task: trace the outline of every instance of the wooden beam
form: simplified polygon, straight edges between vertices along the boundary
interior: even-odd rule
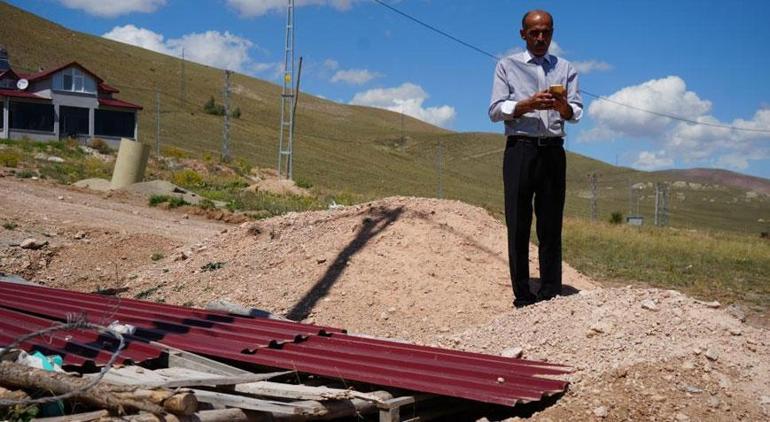
[[[289,403],[258,399],[254,398],[204,390],[192,389],[198,401],[218,406],[236,407],[242,409],[252,410],[284,415],[306,415],[321,416],[327,412],[323,406],[316,402],[299,402]]]

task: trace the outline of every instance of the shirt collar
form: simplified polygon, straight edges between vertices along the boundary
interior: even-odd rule
[[[530,51],[528,50],[524,50],[523,55],[523,61],[527,63],[535,63],[535,60],[536,56],[532,55]],[[543,56],[544,60],[550,64],[552,64],[553,58],[554,57],[547,53]]]

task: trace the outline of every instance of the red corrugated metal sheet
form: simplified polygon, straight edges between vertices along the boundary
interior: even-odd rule
[[[136,334],[128,337],[129,343],[124,355],[135,362],[160,356],[159,349],[145,343],[152,341],[211,357],[245,362],[271,367],[289,369],[331,378],[343,379],[510,406],[520,402],[540,400],[543,396],[565,391],[567,382],[550,379],[541,376],[565,374],[568,370],[561,365],[420,346],[354,336],[333,328],[259,318],[235,316],[221,312],[195,309],[32,286],[0,283],[0,318],[18,321],[23,317],[37,318],[26,325],[14,323],[0,324],[0,345],[26,330],[31,331],[48,319],[63,320],[71,313],[85,313],[89,321],[104,324],[116,320],[138,326]],[[99,352],[92,337],[76,337],[77,342],[92,347],[83,350],[87,356],[77,352],[78,348],[61,342],[67,338],[59,335],[53,344],[57,350],[64,350],[65,362],[79,364],[86,358],[102,364],[110,353]],[[45,346],[39,341],[30,341],[39,347]]]

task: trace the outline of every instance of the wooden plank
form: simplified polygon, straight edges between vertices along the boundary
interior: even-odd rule
[[[158,343],[154,344],[167,349],[168,367],[178,367],[196,370],[207,373],[219,375],[244,375],[252,373],[202,356],[197,354],[174,348]]]
[[[195,395],[200,402],[208,403],[217,406],[223,406],[234,407],[242,409],[259,411],[283,415],[303,415],[320,416],[326,413],[326,409],[318,403],[288,403],[258,399],[249,397],[209,391],[204,390],[192,389]]]
[[[260,382],[247,383],[235,385],[234,390],[241,393],[263,396],[281,398],[300,400],[316,400],[320,401],[331,400],[342,400],[355,398],[352,390],[333,389],[333,388],[279,383],[266,381]]]
[[[165,368],[154,371],[155,373],[167,378],[165,382],[159,386],[168,388],[202,386],[229,386],[239,384],[253,383],[289,374],[294,371],[286,371],[267,373],[251,373],[240,375],[220,376],[196,371],[184,368]]]
[[[403,396],[387,400],[382,404],[378,406],[379,410],[379,422],[401,422],[400,410],[402,406],[413,404],[415,403],[415,398],[410,396]]]

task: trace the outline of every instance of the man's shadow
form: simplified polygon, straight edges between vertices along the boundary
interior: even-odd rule
[[[580,290],[568,284],[562,283],[562,290],[559,296],[570,296],[579,293]],[[537,294],[541,287],[542,283],[540,278],[534,277],[530,277],[529,282],[529,286],[530,290],[533,294]]]

